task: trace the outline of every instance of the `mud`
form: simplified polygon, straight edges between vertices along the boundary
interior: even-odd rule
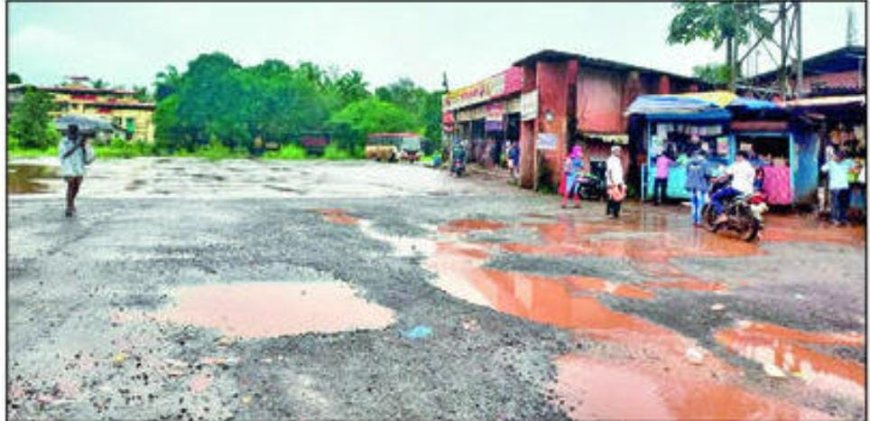
[[[45,193],[49,191],[51,186],[46,182],[50,179],[55,179],[59,178],[59,173],[57,169],[49,166],[43,165],[10,164],[7,168],[7,190],[8,194],[24,194]]]
[[[856,367],[863,367],[864,326],[864,244],[848,228],[833,232],[823,224],[772,218],[766,223],[774,239],[751,245],[694,229],[684,208],[645,209],[626,202],[622,221],[605,220],[603,204],[589,202],[580,210],[559,210],[559,198],[520,191],[501,182],[451,178],[443,173],[411,165],[133,159],[98,162],[83,186],[76,219],[62,217],[62,191],[9,197],[8,378],[7,411],[10,419],[549,419],[603,417],[773,419],[863,418]],[[758,356],[771,356],[786,378],[768,377]],[[417,327],[432,329],[427,337],[408,336]],[[764,328],[747,330],[742,320]]]

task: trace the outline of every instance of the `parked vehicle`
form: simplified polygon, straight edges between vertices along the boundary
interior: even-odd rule
[[[604,179],[599,177],[592,173],[582,173],[578,179],[579,187],[579,194],[582,199],[587,200],[599,200],[603,198],[606,188]]]
[[[726,221],[719,224],[715,223],[717,216],[714,208],[711,203],[707,203],[702,210],[702,224],[708,230],[715,233],[723,229],[733,231],[743,240],[749,242],[756,240],[763,227],[762,215],[767,209],[764,196],[760,193],[749,195],[738,196],[724,202],[723,214],[727,217]],[[711,185],[710,196],[726,185],[722,182]]]
[[[373,159],[379,161],[385,161],[394,162],[400,160],[415,162],[420,159],[421,153],[421,140],[420,136],[414,133],[378,133],[369,135],[364,154],[366,159]]]
[[[464,159],[460,158],[454,158],[451,165],[451,173],[457,177],[462,177],[465,171],[465,164]]]

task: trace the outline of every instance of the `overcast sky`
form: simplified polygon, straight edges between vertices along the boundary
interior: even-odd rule
[[[86,75],[129,87],[134,84],[152,86],[155,73],[171,64],[181,69],[200,53],[223,51],[247,67],[271,57],[293,64],[305,60],[336,67],[340,70],[359,69],[373,89],[404,76],[429,89],[440,88],[442,71],[446,71],[451,87],[469,84],[507,68],[515,60],[547,47],[689,75],[694,65],[723,60],[724,51],[713,51],[710,43],[698,42],[685,46],[668,46],[665,42],[668,24],[675,13],[671,3],[483,4],[452,3],[436,4],[263,4],[218,3],[214,4],[8,3],[8,40],[9,70],[20,74],[26,82],[44,85],[58,84],[67,75]],[[803,16],[804,54],[805,58],[845,45],[847,8],[854,7],[859,43],[864,44],[866,7],[863,3],[806,3]],[[762,52],[759,68],[762,72],[773,66]]]

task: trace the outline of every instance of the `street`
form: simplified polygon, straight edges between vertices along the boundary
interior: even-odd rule
[[[174,157],[97,161],[83,182],[76,218],[63,217],[63,180],[9,178],[7,278],[7,412],[10,419],[196,419],[219,420],[314,419],[528,420],[533,419],[864,419],[865,392],[865,227],[834,228],[809,216],[767,214],[761,241],[752,244],[692,227],[687,206],[644,206],[628,201],[620,220],[605,219],[604,202],[584,202],[581,209],[560,209],[559,198],[510,187],[503,178],[480,175],[459,179],[421,165],[357,162],[228,160],[215,162]],[[16,172],[50,177],[51,169],[23,168],[17,164],[57,166],[56,159],[11,161]]]

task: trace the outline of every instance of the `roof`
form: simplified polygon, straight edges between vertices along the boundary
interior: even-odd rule
[[[846,46],[809,58],[803,59],[803,72],[804,76],[808,76],[829,73],[843,72],[853,70],[857,70],[861,61],[865,60],[866,54],[866,46]],[[756,75],[754,79],[761,81],[769,79],[776,79],[778,75],[778,68],[770,71]]]
[[[693,82],[706,85],[703,81],[697,78],[664,71],[623,63],[605,59],[591,57],[579,54],[547,49],[525,57],[513,63],[514,66],[519,66],[540,61],[562,61],[572,59],[577,59],[582,68],[582,66],[607,70],[611,70],[634,71],[667,75],[672,79]]]
[[[866,98],[862,95],[855,95],[853,96],[821,97],[801,99],[798,99],[786,102],[786,106],[790,108],[820,107],[831,106],[838,106],[849,105],[864,106],[866,103]]]
[[[72,86],[56,86],[52,87],[36,87],[38,90],[57,93],[82,94],[93,94],[91,95],[108,94],[131,95],[136,93],[136,91],[115,89]],[[12,91],[22,90],[28,85],[21,84],[17,85],[9,85],[7,90]]]

